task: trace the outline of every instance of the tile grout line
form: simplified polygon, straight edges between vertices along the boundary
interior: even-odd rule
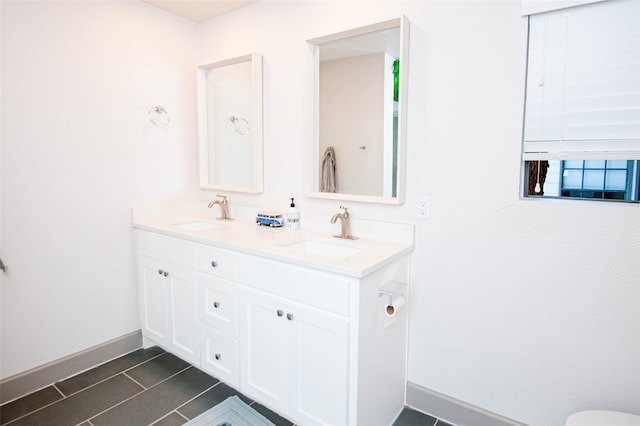
[[[173,413],[175,413],[186,420],[189,421],[189,419],[188,419],[175,410],[171,411],[160,418],[149,424],[148,426],[152,426],[158,424],[158,422],[162,421]]]
[[[176,410],[178,409],[174,410],[174,412],[186,420],[187,420],[187,423],[189,420],[191,419],[189,419],[184,415],[178,411]]]
[[[129,371],[154,359],[166,353],[168,353],[165,351],[144,361],[131,366],[119,372],[81,389],[68,395],[66,395],[59,389],[57,385],[62,382],[91,370],[91,369],[86,370],[68,378],[50,385],[59,393],[61,394],[62,398],[31,411],[2,425],[5,426],[15,422],[18,420],[51,406],[79,393],[98,385],[119,375],[119,374],[123,374],[128,378],[143,388],[143,391],[147,389],[128,375],[124,373]],[[96,368],[113,361],[111,360],[92,368]],[[122,356],[129,355],[126,354]]]
[[[93,387],[98,384],[117,376],[121,374],[133,381],[136,385],[142,386],[142,390],[138,392],[130,397],[94,415],[79,422],[78,426],[83,424],[87,422],[91,425],[94,424],[90,421],[103,413],[128,400],[136,396],[141,394],[147,390],[147,389],[132,379],[127,375],[123,371],[106,379],[86,387],[82,390],[74,393],[69,396],[72,396],[78,394],[84,390],[89,389]],[[68,398],[69,397],[64,398],[46,406],[26,414],[29,415],[58,402]]]
[[[9,425],[23,418],[63,401],[86,390],[96,386],[121,374],[142,388],[140,391],[128,398],[98,413],[79,423],[89,422],[92,426],[93,424],[90,420],[95,418],[107,411],[133,398],[184,371],[191,367],[190,365],[168,377],[148,388],[144,386],[125,373],[156,358],[168,352],[164,352],[149,359],[125,369],[120,372],[83,388],[66,396],[55,385],[55,383],[52,385],[63,397],[44,406],[40,407],[2,425],[3,426]]]
[[[222,382],[216,378],[217,382],[197,395],[187,401],[174,409],[174,410],[188,421],[189,419],[184,415],[178,411],[178,410],[182,408],[194,400],[217,386]]]
[[[95,383],[93,383],[79,390],[69,394],[64,397],[69,397],[77,394],[98,385],[119,375],[124,374],[132,380],[130,376],[125,374],[127,372],[131,370],[147,363],[168,352],[164,352],[144,361],[131,366],[120,371]],[[93,367],[95,368],[99,367],[108,363],[109,362]],[[138,384],[144,389],[146,388],[134,380]],[[61,390],[59,392],[64,395]],[[76,376],[71,376],[69,379]]]
[[[56,400],[49,403],[43,406],[33,410],[18,417],[6,423],[2,423],[2,426],[6,426],[34,413],[48,407],[60,402],[68,398],[56,385],[56,383],[53,384],[49,386],[53,387],[61,396],[61,399]]]
[[[36,409],[14,419],[6,423],[3,423],[2,426],[10,425],[11,424],[32,414],[42,410],[48,407],[52,406],[57,403],[65,400],[67,397],[63,395],[64,396],[60,399],[56,400]]]
[[[100,412],[95,414],[87,419],[84,421],[89,422],[92,426],[93,424],[92,420],[96,418],[114,408],[145,392],[149,389],[143,388],[142,390],[127,398],[107,408]],[[129,376],[124,375],[128,378]]]
[[[67,397],[56,385],[58,384],[56,383],[55,383],[51,385],[63,398],[63,399]]]
[[[134,380],[126,373],[155,359],[167,353],[168,352],[163,352],[144,361],[138,363],[129,367],[124,369],[117,373],[97,383],[96,384],[103,382],[120,374],[123,374],[138,384],[144,389],[148,389],[146,387]],[[93,384],[75,393],[77,393],[90,387],[96,385]]]
[[[132,381],[136,384],[140,386],[143,390],[143,392],[149,389],[150,389],[143,385],[133,378],[125,371],[119,374],[123,374],[126,377]]]
[[[86,387],[74,393],[78,393],[91,387],[99,383],[101,383],[114,377],[120,374],[124,375],[146,390],[147,388],[132,378],[126,373],[155,359],[168,352],[163,352],[144,361],[138,363],[122,370],[119,372],[92,385]]]
[[[191,367],[190,363],[187,367],[177,372],[170,376],[147,388],[143,386],[136,381],[130,378],[131,377],[124,372],[118,374],[122,374],[143,388],[142,390],[104,410],[94,415],[86,420],[93,424],[90,420],[94,419],[118,406],[119,406],[134,398],[151,389],[187,370]]]
[[[3,423],[2,426],[6,426],[37,412],[61,402],[70,397],[78,394],[84,391],[94,387],[121,374],[142,388],[142,390],[128,398],[79,423],[80,424],[87,422],[93,426],[93,424],[90,420],[95,418],[107,411],[131,399],[152,388],[177,375],[192,367],[191,364],[148,388],[143,385],[126,373],[159,357],[168,353],[166,350],[146,360],[137,363],[97,382],[91,384],[68,395],[64,394],[57,385],[64,381],[106,364],[115,360],[111,360],[63,380],[50,385],[60,394],[62,398],[51,402],[43,406],[33,410],[6,423]],[[187,403],[219,384],[220,380],[218,382],[187,402]],[[183,407],[186,403],[175,409]],[[181,413],[177,413],[185,417]]]
[[[158,354],[148,359],[131,366],[130,367],[123,370],[122,371],[123,373],[126,372],[150,362],[151,361],[163,355],[168,354],[170,353],[165,351],[163,352]]]

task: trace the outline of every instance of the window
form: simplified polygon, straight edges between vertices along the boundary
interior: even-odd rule
[[[637,167],[637,162],[620,160],[568,160],[561,163],[561,176],[560,195],[564,197],[594,198],[599,199],[633,200],[635,195],[631,192],[632,185],[631,178]]]
[[[612,160],[541,160],[540,162],[536,161],[525,162],[527,186],[524,191],[526,196],[570,198],[580,198],[596,200],[616,200],[638,202],[640,198],[640,161]],[[536,171],[540,163],[540,176]]]
[[[610,0],[602,2],[529,16],[529,41],[523,150],[523,159],[525,182],[524,195],[616,200],[638,201],[638,174],[640,155],[640,0]]]

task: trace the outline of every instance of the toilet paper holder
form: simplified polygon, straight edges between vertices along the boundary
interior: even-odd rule
[[[389,281],[382,286],[378,288],[379,293],[378,297],[382,297],[386,295],[389,296],[391,303],[393,296],[404,296],[404,289],[408,284],[403,282],[397,281]]]
[[[408,284],[403,282],[397,281],[390,281],[381,286],[378,290],[378,297],[388,296],[388,300],[387,305],[393,305],[393,298],[404,297],[404,289]]]
[[[405,304],[404,290],[408,283],[397,281],[390,281],[378,288],[378,297],[381,298],[386,296],[388,299],[384,305],[382,319],[383,317],[383,327],[387,328],[398,322],[397,313],[402,309]]]

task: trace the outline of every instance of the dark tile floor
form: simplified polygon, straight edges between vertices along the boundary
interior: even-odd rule
[[[292,426],[292,423],[211,376],[157,347],[138,350],[16,400],[0,406],[0,424],[15,426],[147,426],[177,426],[185,423],[231,396],[237,395],[253,408],[278,426]],[[452,426],[448,424],[409,408],[405,408],[393,426]]]

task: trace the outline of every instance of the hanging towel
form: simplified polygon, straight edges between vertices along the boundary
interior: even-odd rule
[[[320,192],[330,192],[335,193],[337,190],[336,163],[336,160],[334,147],[330,146],[326,148],[324,153],[321,166],[321,173]]]

